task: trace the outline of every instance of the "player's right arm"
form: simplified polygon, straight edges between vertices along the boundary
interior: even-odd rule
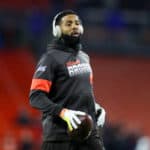
[[[53,84],[55,66],[56,64],[53,59],[52,56],[45,54],[47,55],[43,55],[39,62],[37,66],[34,74],[32,80],[30,92],[29,96],[30,104],[33,107],[38,109],[42,112],[48,115],[59,115],[62,109],[62,106],[57,104],[53,102],[49,99],[48,95],[51,91],[51,88]]]

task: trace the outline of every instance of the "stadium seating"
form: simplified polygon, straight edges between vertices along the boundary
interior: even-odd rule
[[[30,107],[28,97],[30,86],[31,79],[33,74],[33,72],[35,65],[35,61],[33,57],[32,56],[31,52],[25,49],[20,49],[14,50],[10,49],[12,50],[1,50],[0,53],[0,66],[1,70],[0,87],[0,97],[1,101],[0,110],[1,110],[0,117],[1,122],[0,125],[0,137],[2,137],[6,132],[13,132],[17,138],[19,136],[22,126],[17,125],[17,117],[19,112],[21,108],[23,108],[27,110],[31,116],[29,117],[33,118],[37,116],[39,116],[39,112],[36,111]]]

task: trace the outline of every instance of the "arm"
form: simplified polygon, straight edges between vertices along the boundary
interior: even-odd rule
[[[30,92],[29,96],[30,104],[33,107],[38,109],[44,113],[48,114],[49,115],[58,115],[60,112],[62,108],[63,107],[51,101],[48,97],[48,95],[51,90],[51,89],[53,82],[54,74],[54,70],[56,66],[54,66],[55,63],[53,58],[51,56],[47,55],[43,55],[39,62],[37,66],[32,80]]]
[[[59,115],[60,112],[62,108],[61,106],[55,103],[54,103],[48,98],[47,93],[43,92],[45,91],[37,90],[33,90],[35,91],[31,91],[30,94],[30,105],[35,108],[40,110],[42,112],[47,114],[48,115]]]

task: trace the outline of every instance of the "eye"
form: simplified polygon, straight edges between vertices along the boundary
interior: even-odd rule
[[[71,26],[71,23],[67,23],[66,26],[69,26],[67,27]]]
[[[80,21],[76,21],[76,25],[81,25]]]
[[[70,21],[66,21],[65,24],[65,26],[70,27],[72,24],[72,22]]]

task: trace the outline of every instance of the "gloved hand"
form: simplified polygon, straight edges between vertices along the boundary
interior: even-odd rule
[[[100,104],[95,103],[96,114],[97,120],[97,125],[103,127],[105,122],[106,112],[104,108],[99,105]]]
[[[62,108],[62,112],[61,110],[59,117],[60,115],[60,119],[61,118],[67,123],[69,131],[72,131],[73,129],[77,129],[79,124],[81,124],[81,122],[79,118],[78,117],[78,116],[82,116],[86,115],[85,112],[80,111],[76,111],[64,108],[63,110]]]

